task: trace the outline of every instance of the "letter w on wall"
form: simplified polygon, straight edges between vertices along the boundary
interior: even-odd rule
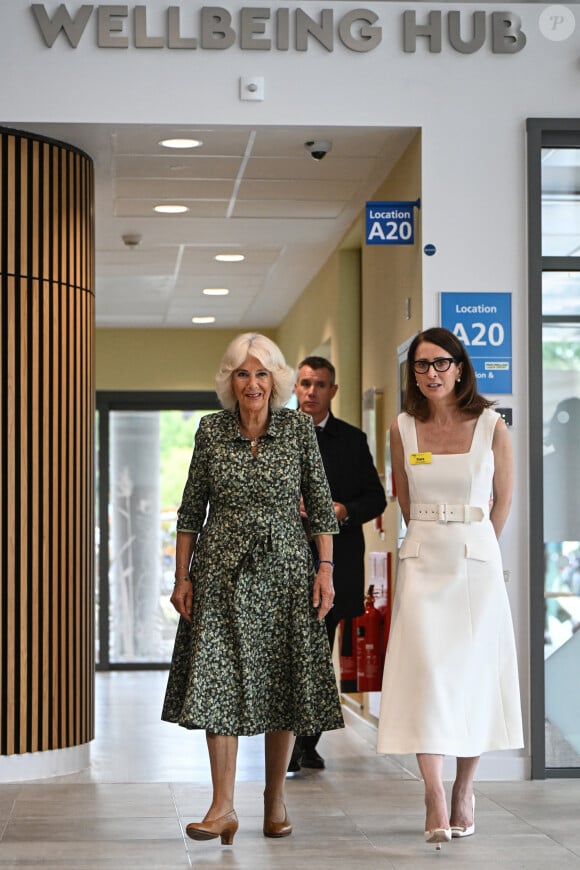
[[[47,47],[51,48],[60,32],[64,33],[72,47],[76,49],[93,10],[93,5],[82,5],[73,19],[64,4],[59,5],[52,19],[49,16],[43,4],[32,4],[31,8]]]

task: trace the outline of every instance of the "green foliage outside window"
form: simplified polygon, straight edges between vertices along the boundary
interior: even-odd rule
[[[543,342],[543,365],[544,369],[568,370],[580,370],[580,345],[576,342]]]
[[[202,417],[211,412],[203,410],[197,411],[170,411],[160,412],[161,488],[161,502],[163,511],[175,509],[179,506],[185,483],[193,450],[195,433]]]

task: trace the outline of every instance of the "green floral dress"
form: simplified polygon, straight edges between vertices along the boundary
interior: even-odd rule
[[[315,570],[298,509],[302,492],[313,535],[339,532],[311,418],[300,412],[282,409],[273,411],[267,433],[260,440],[255,458],[248,442],[240,433],[236,414],[224,411],[201,418],[177,524],[178,531],[199,533],[192,566],[194,600],[191,624],[181,618],[177,632],[162,717],[190,729],[202,728],[221,735],[252,735],[274,730],[289,730],[304,735],[344,727],[324,621],[319,621],[311,600]]]

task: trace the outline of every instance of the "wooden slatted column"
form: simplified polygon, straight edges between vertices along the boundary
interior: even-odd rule
[[[94,581],[94,299],[93,166],[89,157],[71,146],[0,127],[0,271],[1,293],[0,342],[0,492],[0,756],[76,747],[93,739],[94,707],[93,597]]]

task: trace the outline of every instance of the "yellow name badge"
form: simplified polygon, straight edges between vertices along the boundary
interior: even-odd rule
[[[431,464],[432,460],[432,452],[419,452],[417,453],[411,453],[409,459],[411,465],[416,465]]]

